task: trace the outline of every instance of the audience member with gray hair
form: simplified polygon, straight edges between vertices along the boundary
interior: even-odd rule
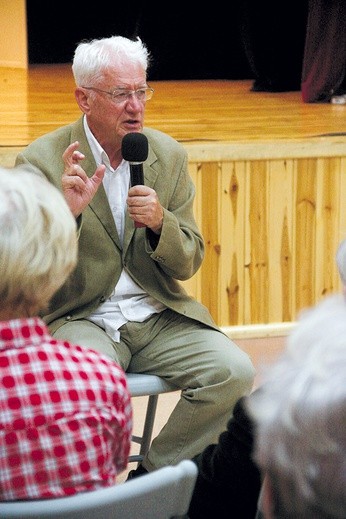
[[[53,338],[39,315],[47,310],[51,297],[63,284],[77,264],[77,229],[75,220],[62,194],[37,171],[27,165],[11,169],[0,168],[0,449],[0,501],[56,497],[113,485],[117,474],[126,467],[131,443],[132,412],[125,374],[115,362],[99,352]]]
[[[261,502],[265,519],[345,519],[346,515],[346,303],[343,295],[330,295],[313,308],[303,311],[295,328],[288,338],[285,350],[276,363],[267,369],[263,385],[247,399],[247,409],[256,427],[254,455],[264,477]],[[337,262],[342,276],[345,269],[344,254],[344,244],[337,254]]]
[[[1,275],[0,280],[0,310],[15,313],[24,316],[36,315],[39,310],[46,310],[50,299],[76,265],[77,251],[76,223],[60,192],[49,184],[44,177],[40,177],[37,169],[27,166],[22,166],[12,169],[0,168],[0,223],[1,227],[0,240]]]

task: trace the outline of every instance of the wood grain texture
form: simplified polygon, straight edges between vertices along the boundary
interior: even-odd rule
[[[188,143],[199,143],[210,144],[241,141],[246,142],[266,141],[275,148],[275,141],[279,139],[307,139],[332,134],[336,136],[345,132],[345,106],[328,104],[302,104],[300,92],[250,92],[252,82],[248,80],[228,81],[230,80],[160,81],[151,82],[149,77],[149,84],[154,88],[155,92],[146,109],[146,124],[167,132],[180,141]],[[0,110],[0,142],[2,146],[25,145],[41,135],[62,125],[72,122],[80,113],[74,97],[74,82],[70,64],[57,64],[53,65],[31,65],[27,70],[23,69],[0,68],[0,85],[1,89]]]

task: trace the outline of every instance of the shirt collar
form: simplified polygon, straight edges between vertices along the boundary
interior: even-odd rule
[[[86,135],[87,139],[93,155],[97,165],[104,164],[108,167],[110,167],[110,162],[107,153],[103,149],[92,133],[88,125],[86,116],[84,114],[83,121],[84,128]]]

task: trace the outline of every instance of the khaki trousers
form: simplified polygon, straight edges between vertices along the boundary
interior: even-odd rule
[[[181,397],[164,427],[153,441],[147,457],[143,461],[143,466],[149,471],[168,465],[175,464],[183,459],[190,458],[202,451],[208,444],[217,442],[219,434],[225,429],[236,402],[242,395],[250,393],[253,386],[255,371],[252,363],[248,356],[222,332],[207,327],[198,322],[180,315],[168,309],[159,314],[155,314],[143,323],[129,322],[120,328],[121,339],[119,343],[114,342],[100,327],[87,320],[68,321],[54,333],[54,337],[62,339],[103,352],[118,362],[126,372],[154,374],[169,380],[181,390]]]

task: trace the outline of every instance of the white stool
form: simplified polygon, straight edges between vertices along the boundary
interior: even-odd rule
[[[144,396],[148,396],[148,400],[142,436],[132,435],[132,441],[140,445],[140,449],[139,454],[134,454],[129,456],[129,462],[141,462],[148,451],[150,446],[159,394],[170,392],[178,391],[177,387],[171,384],[160,377],[155,375],[130,373],[126,373],[130,393],[132,397]]]

